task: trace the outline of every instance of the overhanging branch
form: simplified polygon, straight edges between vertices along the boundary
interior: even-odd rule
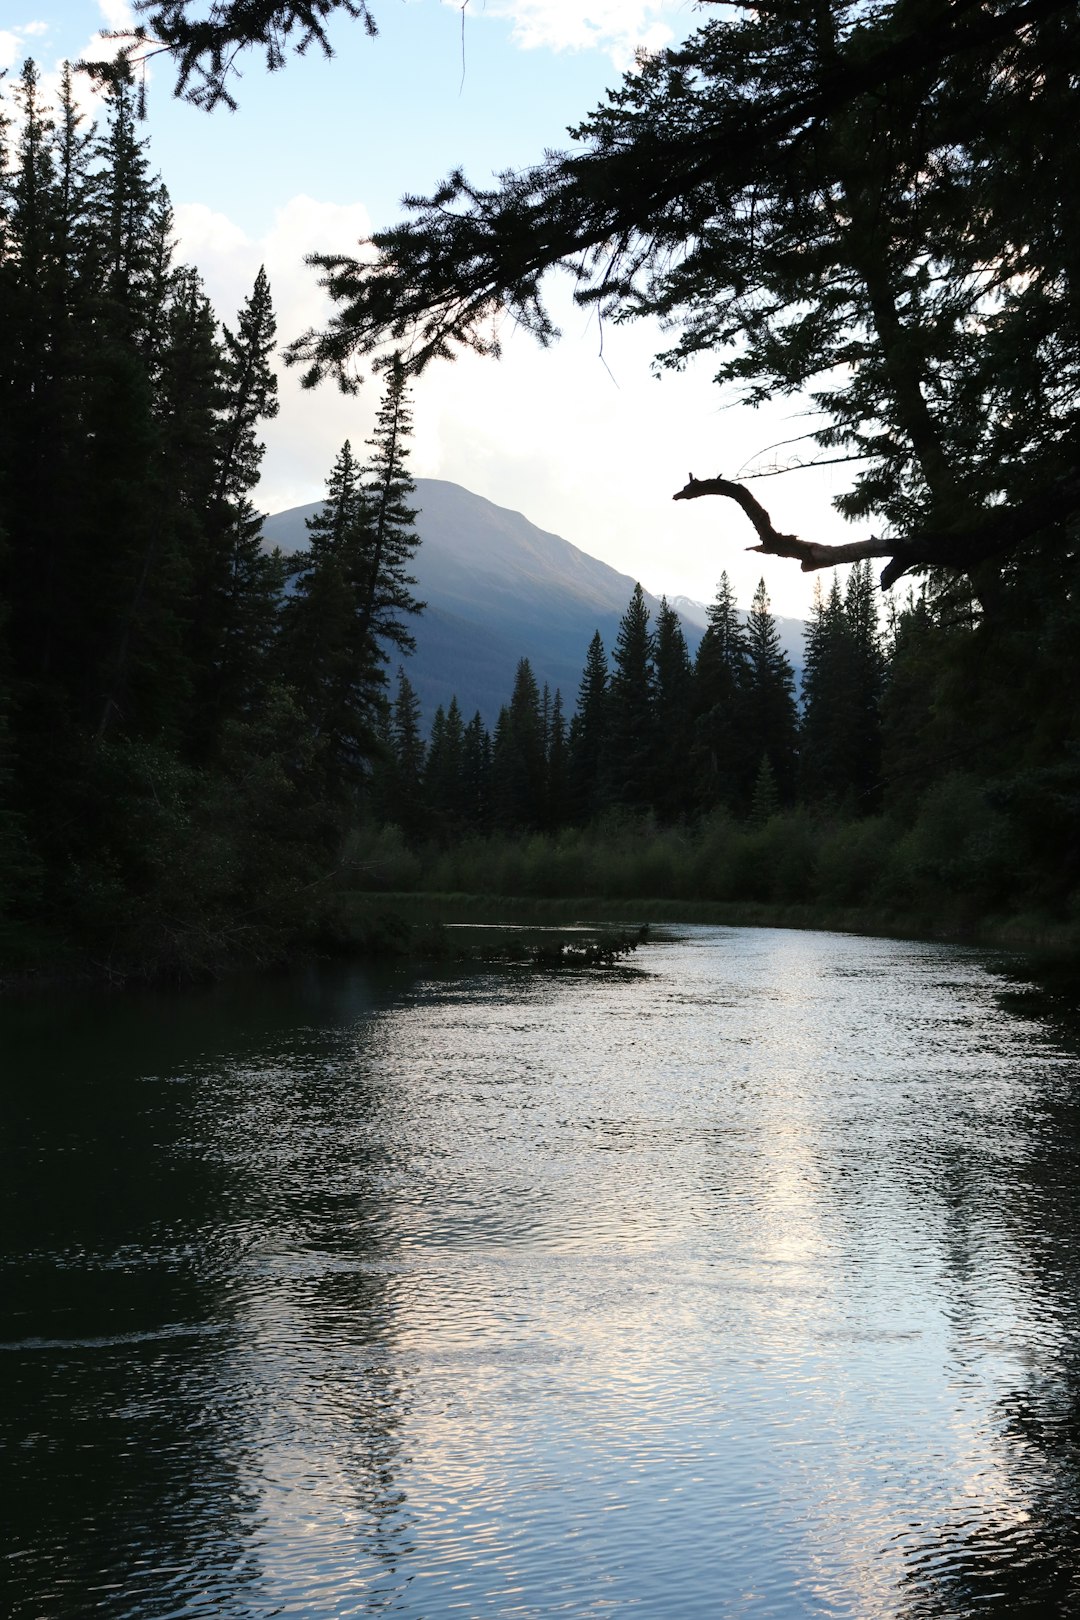
[[[798,561],[803,572],[874,558],[890,559],[880,575],[881,588],[887,589],[909,570],[919,567],[944,567],[966,572],[981,563],[1012,550],[1026,540],[1054,526],[1075,520],[1080,504],[1080,481],[1072,477],[1055,482],[1039,495],[1014,506],[992,508],[979,513],[974,523],[962,529],[927,530],[889,539],[875,537],[831,546],[778,531],[765,508],[745,485],[720,477],[701,480],[690,475],[688,483],[672,497],[681,501],[714,494],[735,501],[751,521],[760,543],[747,549]]]

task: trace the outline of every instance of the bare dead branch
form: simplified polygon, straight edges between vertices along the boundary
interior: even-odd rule
[[[691,474],[688,483],[673,496],[674,500],[694,499],[707,495],[718,495],[734,500],[750,520],[759,538],[759,544],[748,549],[771,555],[798,560],[803,571],[810,571],[874,557],[893,557],[897,543],[874,538],[837,545],[826,545],[777,531],[766,509],[743,484],[722,478],[699,480]]]
[[[719,477],[699,480],[691,474],[688,483],[672,497],[677,501],[715,494],[735,501],[751,521],[760,543],[747,549],[798,561],[803,572],[871,558],[889,558],[880,576],[881,587],[886,590],[911,568],[937,566],[965,572],[1051,528],[1074,524],[1080,503],[1080,479],[1065,477],[1022,503],[975,512],[965,527],[928,530],[889,539],[874,537],[836,545],[827,545],[777,531],[766,509],[743,484]]]

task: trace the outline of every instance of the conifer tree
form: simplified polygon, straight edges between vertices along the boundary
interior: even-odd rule
[[[694,781],[699,805],[705,810],[720,805],[733,809],[741,802],[751,765],[744,713],[749,664],[745,630],[727,572],[720,577],[716,598],[707,611],[707,627],[697,652],[694,671],[692,752]]]
[[[878,616],[877,593],[870,563],[866,561],[853,565],[845,593],[844,612],[852,643],[853,665],[850,701],[852,716],[852,783],[858,813],[867,813],[876,808],[880,791],[881,753],[881,704],[885,674],[885,663]]]
[[[665,595],[662,599],[655,627],[655,724],[656,746],[654,769],[653,802],[658,813],[665,819],[670,820],[688,811],[691,807],[688,764],[693,726],[693,671],[679,615],[668,603]]]
[[[546,810],[546,756],[540,692],[528,658],[522,658],[518,664],[510,701],[500,718],[492,748],[492,807],[495,820],[503,827],[536,829],[544,825]]]
[[[612,654],[612,669],[608,705],[608,749],[604,766],[613,802],[633,808],[645,808],[651,804],[654,781],[653,764],[657,739],[655,700],[654,638],[649,626],[649,614],[640,584],[636,584],[627,608],[621,620]]]
[[[371,453],[363,475],[366,514],[363,541],[357,560],[358,610],[359,628],[380,663],[386,662],[388,644],[404,654],[413,651],[416,641],[407,623],[408,617],[422,612],[424,605],[411,594],[417,581],[408,571],[419,541],[415,531],[416,510],[408,504],[416,488],[407,467],[412,420],[404,368],[396,357],[389,371],[372,438],[368,441]]]
[[[271,365],[276,324],[265,270],[260,267],[252,293],[241,308],[235,333],[223,327],[220,341],[214,479],[206,511],[192,591],[197,680],[195,714],[202,752],[211,746],[223,717],[247,710],[268,672],[282,585],[282,559],[265,555],[261,543],[262,520],[250,500],[258,481],[264,446],[257,438],[259,424],[278,414],[277,381]]]
[[[553,699],[547,737],[546,825],[551,829],[557,829],[565,825],[569,819],[569,745],[561,692],[557,687]]]
[[[474,832],[483,832],[489,827],[491,816],[491,768],[492,752],[491,739],[480,714],[477,710],[465,728],[462,753],[463,811],[466,828]]]
[[[456,694],[445,709],[440,704],[434,719],[428,748],[424,778],[425,797],[435,826],[441,838],[445,840],[460,836],[465,820],[465,730]]]
[[[797,763],[797,712],[794,695],[794,677],[771,612],[768,592],[763,578],[755,592],[746,626],[747,674],[744,705],[742,709],[748,744],[760,760],[763,755],[768,759],[782,803],[789,802],[794,792]]]
[[[749,821],[756,826],[764,826],[780,809],[780,798],[775,775],[768,754],[762,754],[751,796],[749,811]]]
[[[880,703],[884,668],[877,625],[876,599],[868,565],[854,567],[843,595],[835,575],[826,597],[818,588],[807,628],[800,741],[800,789],[807,801],[829,804],[855,814],[865,814],[874,808],[880,769]]]
[[[425,764],[425,749],[420,726],[420,703],[403,667],[399,665],[397,690],[392,710],[391,739],[403,792],[419,793]]]
[[[283,607],[281,645],[284,674],[296,692],[316,744],[326,792],[338,800],[354,793],[375,747],[376,701],[380,688],[373,651],[365,634],[357,603],[365,582],[359,579],[358,555],[368,514],[360,486],[360,471],[347,440],[336,458],[328,478],[325,502],[316,515],[306,521],[310,547],[296,559],[294,590]]]
[[[604,763],[608,745],[609,681],[607,658],[598,629],[590,642],[579,687],[577,705],[569,730],[569,805],[571,818],[578,823],[589,823],[607,803]]]

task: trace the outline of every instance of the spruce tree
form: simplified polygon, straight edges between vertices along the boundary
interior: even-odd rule
[[[659,814],[667,821],[689,812],[691,805],[689,761],[693,724],[693,671],[679,615],[662,596],[655,629],[655,696],[656,748],[654,766],[653,802]]]
[[[321,771],[324,792],[336,803],[355,795],[376,745],[375,724],[381,675],[358,609],[364,582],[359,576],[358,555],[363,547],[367,518],[366,505],[360,486],[360,469],[346,440],[328,476],[325,501],[314,517],[306,520],[310,547],[295,560],[293,590],[283,607],[280,649],[283,671],[307,717]]]
[[[483,832],[489,828],[491,817],[491,768],[492,752],[491,739],[480,714],[477,710],[465,728],[462,753],[463,812],[466,831]]]
[[[800,791],[809,802],[830,804],[853,814],[867,814],[875,807],[880,769],[880,706],[884,668],[877,623],[876,598],[868,564],[854,567],[843,594],[835,576],[826,597],[818,589],[807,629],[800,742]]]
[[[544,825],[546,816],[546,755],[540,691],[528,659],[523,658],[518,662],[510,702],[500,716],[492,751],[492,808],[496,823],[508,829],[538,829]]]
[[[569,744],[561,694],[557,687],[553,699],[547,736],[546,811],[546,826],[554,831],[566,825],[570,818],[569,787]]]
[[[694,671],[693,702],[692,772],[698,805],[706,810],[722,805],[732,810],[740,805],[753,764],[744,715],[749,663],[745,627],[726,571],[720,577],[716,597],[707,610],[707,627],[697,652]]]
[[[597,629],[590,643],[579,687],[577,705],[570,726],[568,742],[569,806],[571,819],[580,824],[589,823],[608,803],[604,765],[608,745],[609,681],[607,660],[601,636]]]
[[[415,648],[415,639],[406,620],[422,611],[424,605],[412,593],[417,580],[408,571],[419,541],[415,530],[416,510],[408,504],[416,488],[407,467],[412,422],[405,371],[397,357],[390,366],[373,436],[368,442],[371,453],[363,474],[365,521],[356,559],[359,628],[379,663],[386,663],[389,645],[406,654]]]
[[[746,626],[747,674],[742,716],[748,747],[760,762],[763,756],[768,760],[781,801],[786,804],[793,798],[797,764],[797,709],[795,704],[793,671],[783,650],[772,614],[766,584],[762,578],[755,592]]]
[[[440,705],[436,712],[429,740],[424,778],[424,792],[434,828],[443,841],[450,841],[460,836],[466,817],[465,756],[465,728],[456,694],[445,709]]]
[[[266,272],[260,268],[252,292],[239,313],[236,333],[222,328],[215,392],[220,402],[215,427],[213,486],[207,503],[192,590],[197,681],[195,705],[197,752],[210,751],[223,718],[247,711],[267,676],[282,589],[282,560],[265,554],[261,543],[262,521],[250,499],[258,481],[264,447],[257,437],[259,424],[278,414],[277,381],[271,365],[276,327]]]
[[[649,627],[649,614],[640,584],[636,584],[627,608],[621,620],[613,650],[608,706],[608,748],[604,768],[613,802],[639,810],[651,806],[654,783],[654,761],[658,734],[655,701],[654,637]]]

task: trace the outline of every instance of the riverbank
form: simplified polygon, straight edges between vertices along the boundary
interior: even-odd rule
[[[437,930],[448,925],[567,927],[583,923],[625,928],[677,926],[681,924],[835,931],[873,937],[934,940],[1042,953],[1060,960],[1080,959],[1080,926],[1032,913],[1000,916],[979,915],[961,904],[939,913],[817,904],[647,898],[502,896],[456,892],[447,893],[410,891],[384,894],[357,893],[342,901],[342,923],[346,941],[356,948],[424,946],[431,943]]]
[[[56,957],[45,951],[0,966],[0,996],[190,984],[214,981],[253,971],[271,973],[312,961],[341,958],[383,962],[499,962],[547,967],[610,965],[640,943],[683,925],[829,931],[871,937],[937,941],[1005,950],[1043,959],[1055,976],[1080,984],[1080,925],[1033,912],[1005,915],[984,914],[958,896],[939,910],[785,902],[648,897],[503,895],[457,891],[350,891],[339,896],[332,915],[320,930],[251,960],[243,955],[193,957],[185,970],[174,956],[166,967],[127,951],[103,959],[69,950]]]

